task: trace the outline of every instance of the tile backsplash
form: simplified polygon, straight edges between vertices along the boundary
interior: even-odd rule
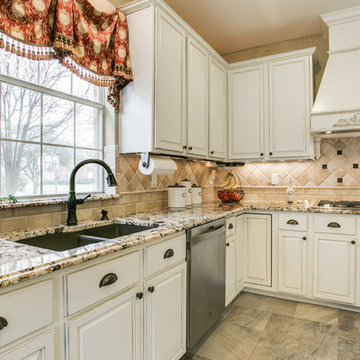
[[[161,190],[167,190],[168,185],[173,185],[186,178],[192,181],[191,182],[203,187],[209,186],[209,181],[210,169],[205,166],[205,162],[179,159],[175,159],[177,169],[173,175],[157,175],[157,188],[151,188],[151,176],[144,175],[139,171],[138,167],[140,156],[132,154],[127,154],[125,155],[119,155],[117,170],[118,188],[118,193]]]

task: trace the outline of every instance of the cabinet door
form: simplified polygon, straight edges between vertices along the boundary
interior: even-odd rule
[[[210,58],[209,61],[209,157],[213,158],[224,159],[226,156],[226,141],[225,137],[226,133],[227,113],[227,100],[226,71],[216,62]]]
[[[55,356],[54,349],[54,337],[53,332],[50,332],[21,345],[14,349],[4,354],[0,355],[0,359],[3,360],[54,360]]]
[[[271,215],[245,215],[246,246],[246,281],[253,284],[271,286]]]
[[[235,273],[236,291],[236,295],[242,290],[245,279],[245,235],[244,216],[240,215],[240,216],[236,217],[236,223],[235,246]]]
[[[229,144],[229,159],[235,160],[252,159],[262,159],[264,156],[264,75],[263,66],[254,66],[234,71],[229,73],[229,130],[228,134]]]
[[[285,292],[291,294],[306,295],[307,285],[307,249],[308,237],[306,233],[297,232],[280,232],[279,235],[279,291]]]
[[[355,250],[356,252],[355,238],[351,236],[324,234],[315,234],[314,239],[314,297],[331,300],[349,303],[354,303],[355,293]]]
[[[207,53],[200,44],[199,44],[190,38],[188,39],[187,56],[187,95],[187,106],[188,110],[187,115],[187,136],[188,154],[207,156],[208,152],[208,57]]]
[[[225,290],[225,304],[226,306],[234,299],[235,295],[235,244],[234,237],[230,238],[232,239],[227,239],[226,244],[226,274],[225,285],[226,283]]]
[[[156,63],[155,104],[155,147],[166,150],[182,152],[185,144],[184,97],[184,80],[185,42],[185,35],[182,28],[175,22],[159,10],[158,16],[157,29],[157,47],[155,63]]]
[[[101,359],[112,360],[138,360],[142,359],[142,324],[141,322],[143,301],[137,298],[136,295],[141,289],[137,287],[73,319],[68,322],[69,360],[97,360]]]
[[[179,360],[186,350],[186,267],[185,263],[162,274],[147,282],[146,289],[146,343],[145,348],[147,360]]]
[[[275,62],[269,64],[269,157],[272,158],[310,158],[310,115],[312,104],[312,97],[311,64],[310,57],[302,57],[300,58],[292,59]]]

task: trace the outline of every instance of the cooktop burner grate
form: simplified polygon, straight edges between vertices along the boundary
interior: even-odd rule
[[[347,208],[360,208],[360,201],[336,201],[324,200],[320,200],[318,204],[319,207],[326,207]]]

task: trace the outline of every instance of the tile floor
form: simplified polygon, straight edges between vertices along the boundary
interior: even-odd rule
[[[318,360],[360,360],[360,313],[335,309],[327,307],[302,303],[247,293],[242,293],[236,301],[234,305],[214,331],[193,356],[184,356],[182,360],[289,360],[301,360],[305,359]]]

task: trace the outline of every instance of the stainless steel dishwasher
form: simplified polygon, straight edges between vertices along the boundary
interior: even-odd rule
[[[225,219],[214,221],[189,230],[187,236],[187,255],[188,279],[187,288],[188,292],[187,311],[187,350],[194,349],[199,341],[211,326],[213,325],[223,312],[225,308],[225,258],[226,236]]]

